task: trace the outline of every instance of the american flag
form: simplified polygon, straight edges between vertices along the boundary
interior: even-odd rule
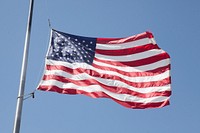
[[[46,56],[44,73],[37,89],[39,90],[56,92],[64,94],[83,94],[95,98],[109,98],[122,105],[129,108],[141,109],[148,108],[157,108],[169,105],[169,100],[171,93],[170,61],[170,56],[163,50],[159,48],[155,41],[152,33],[147,32],[124,38],[95,38],[73,35],[65,33],[52,29],[51,32],[49,48]]]

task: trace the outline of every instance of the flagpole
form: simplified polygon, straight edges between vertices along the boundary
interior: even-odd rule
[[[21,116],[22,112],[23,100],[25,84],[26,76],[27,64],[28,58],[28,54],[30,39],[31,30],[32,20],[33,10],[34,0],[30,0],[29,11],[29,13],[27,25],[26,36],[25,40],[24,49],[22,64],[20,80],[19,89],[18,97],[17,98],[17,102],[15,118],[14,124],[13,133],[19,133],[20,131]]]

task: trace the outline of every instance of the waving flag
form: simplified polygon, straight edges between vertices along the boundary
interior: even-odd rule
[[[170,57],[166,52],[159,48],[154,39],[152,33],[146,32],[126,38],[95,38],[78,36],[69,34],[54,30],[51,31],[50,43],[45,62],[45,68],[43,77],[38,87],[38,90],[51,91],[66,94],[83,94],[95,98],[109,98],[126,107],[131,108],[143,109],[144,108],[157,108],[169,105],[169,99],[171,94],[170,63]]]

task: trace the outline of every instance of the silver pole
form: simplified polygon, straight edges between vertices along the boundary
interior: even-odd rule
[[[34,0],[30,0],[29,11],[29,15],[27,25],[26,35],[24,47],[23,59],[22,63],[21,74],[19,87],[19,91],[17,101],[16,111],[14,124],[13,133],[19,133],[20,131],[21,116],[22,112],[23,100],[25,84],[26,76],[27,65],[28,57],[28,52],[30,40],[31,26],[32,22],[32,18],[33,10]]]

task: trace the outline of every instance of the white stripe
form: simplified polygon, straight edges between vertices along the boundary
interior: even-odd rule
[[[139,97],[126,94],[119,94],[111,92],[97,85],[93,85],[85,87],[83,86],[78,86],[71,83],[66,84],[55,80],[50,80],[48,81],[42,81],[40,85],[44,85],[46,86],[51,85],[49,86],[54,85],[60,88],[67,88],[65,89],[69,88],[73,88],[75,89],[84,91],[89,93],[92,92],[103,92],[110,96],[110,97],[114,97],[112,98],[122,101],[130,102],[147,103],[153,103],[165,101],[169,99],[169,97],[162,96],[158,96],[149,98],[141,98]]]
[[[142,72],[156,69],[160,67],[163,67],[169,65],[170,61],[170,59],[165,59],[151,64],[135,67],[127,67],[127,66],[125,67],[115,66],[100,62],[94,60],[93,63],[103,67],[103,66],[108,67],[114,68],[121,71],[128,72]],[[90,65],[89,65],[86,63],[71,63],[59,61],[50,60],[46,59],[45,61],[46,63],[44,64],[51,65],[60,65],[67,66],[72,69],[80,68],[87,69],[98,70],[100,69],[95,68]]]
[[[139,88],[134,87],[127,84],[123,82],[115,80],[107,79],[105,79],[93,77],[92,78],[101,83],[108,86],[119,87],[123,87],[133,91],[143,93],[158,92],[170,90],[170,84],[168,85],[155,87]],[[79,80],[89,79],[91,76],[86,74],[82,74],[77,76],[76,75],[72,75],[63,71],[56,70],[50,71],[46,70],[45,73],[45,75],[54,75],[61,76],[74,80],[78,81]]]
[[[96,49],[107,50],[115,50],[124,49],[131,48],[136,46],[140,46],[152,43],[152,44],[156,44],[155,40],[152,38],[146,38],[142,39],[134,41],[124,43],[118,44],[101,44],[97,43],[96,45]]]
[[[127,66],[123,67],[119,66],[115,66],[108,64],[96,61],[95,59],[93,62],[95,64],[101,66],[109,67],[114,68],[121,71],[128,72],[142,72],[156,69],[162,67],[166,66],[170,64],[170,59],[163,59],[165,60],[161,60],[154,63],[141,66],[135,67],[129,67]]]
[[[150,57],[158,55],[163,53],[167,53],[166,52],[160,49],[152,49],[154,50],[149,50],[147,51],[134,54],[127,55],[117,56],[111,56],[99,54],[95,54],[95,57],[102,60],[111,61],[117,61],[121,62],[134,61]]]
[[[159,74],[154,76],[149,76],[135,77],[131,77],[120,74],[116,72],[112,72],[112,71],[110,72],[102,70],[98,69],[100,70],[97,69],[96,71],[101,74],[105,74],[109,75],[108,78],[109,79],[113,77],[113,76],[117,76],[121,78],[126,80],[127,81],[135,83],[148,82],[159,81],[167,78],[171,76],[170,75],[169,70],[164,72],[164,73]],[[56,74],[57,75],[62,74],[61,76],[71,78],[69,79],[78,80],[92,79],[94,77],[87,74],[88,73],[83,73],[72,75],[64,71],[60,70],[46,70],[45,75],[52,75]],[[113,81],[115,81],[114,79]]]
[[[86,68],[92,70],[93,70],[101,74],[107,74],[113,76],[117,76],[127,80],[127,81],[134,82],[149,82],[162,80],[169,77],[170,75],[170,70],[168,70],[162,73],[152,76],[144,76],[138,77],[140,76],[135,77],[131,77],[121,74],[117,72],[111,71],[95,68],[87,64],[84,65],[89,67]],[[83,68],[81,64],[79,68],[79,63],[73,63],[75,64],[73,65],[69,63],[70,64],[62,64],[64,63],[60,64],[60,65],[65,66],[72,69],[80,68]],[[50,63],[47,59],[47,64],[50,65],[55,65],[59,64],[57,62],[59,61],[52,61],[54,62],[50,61]],[[56,73],[60,73],[59,70],[50,70],[53,72],[55,71]],[[77,75],[73,75],[79,77],[82,75],[80,74],[75,74]],[[76,67],[74,68],[73,66],[76,64]],[[66,76],[64,75],[63,75],[64,77]],[[48,71],[47,69],[46,71]]]

